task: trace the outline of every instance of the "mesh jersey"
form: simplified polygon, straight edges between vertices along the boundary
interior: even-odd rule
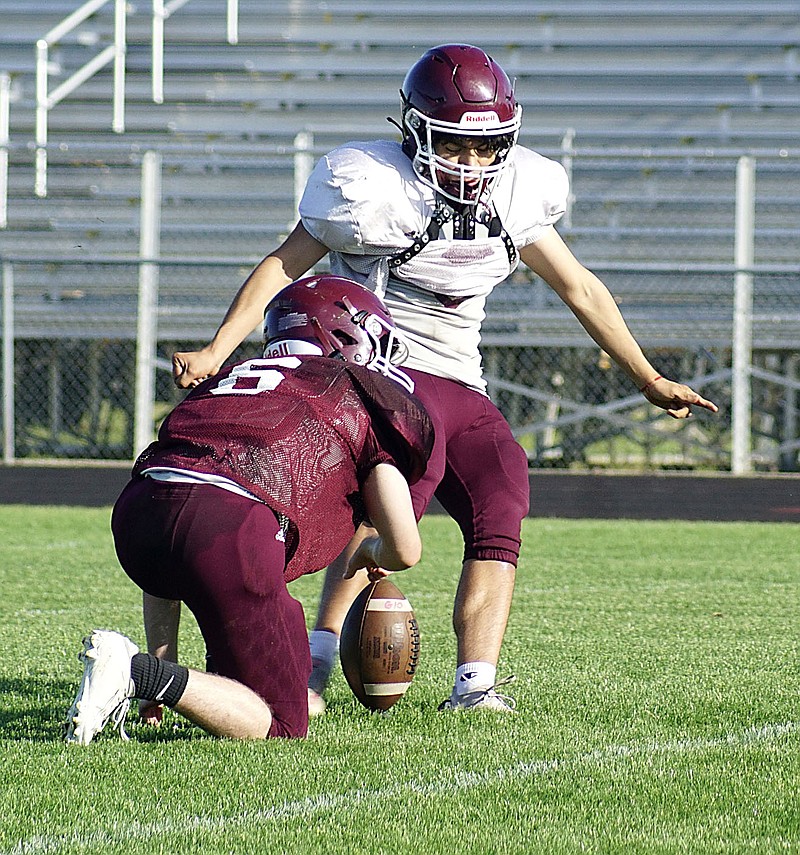
[[[253,493],[286,520],[286,581],[323,567],[340,553],[365,515],[358,491],[370,470],[383,461],[396,465],[411,484],[423,475],[433,442],[433,427],[422,405],[392,381],[365,368],[322,357],[289,357],[246,361],[227,368],[192,391],[163,422],[157,439],[139,456],[132,471],[136,475],[151,467],[170,467],[225,476]]]
[[[480,332],[488,294],[513,271],[519,261],[510,259],[506,244],[497,231],[480,222],[468,237],[455,231],[452,217],[412,258],[390,269],[389,258],[407,249],[428,232],[438,202],[434,191],[420,180],[398,142],[378,141],[369,143],[349,143],[330,152],[319,161],[309,179],[300,204],[301,221],[310,234],[330,249],[330,271],[365,284],[380,296],[409,342],[410,357],[403,365],[460,382],[485,393],[479,349]],[[499,222],[517,250],[537,240],[565,211],[569,181],[561,164],[516,145],[492,195],[490,211],[477,211],[479,219]]]

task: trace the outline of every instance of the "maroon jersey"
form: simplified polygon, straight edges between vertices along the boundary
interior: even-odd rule
[[[258,497],[285,521],[287,563],[285,573],[286,581],[323,567],[339,554],[365,517],[359,489],[370,471],[382,461],[395,464],[411,484],[423,475],[433,442],[433,427],[421,403],[393,381],[364,368],[326,357],[291,357],[249,360],[227,368],[192,391],[163,422],[156,441],[139,456],[132,473],[139,474],[151,467],[169,467],[227,477]]]

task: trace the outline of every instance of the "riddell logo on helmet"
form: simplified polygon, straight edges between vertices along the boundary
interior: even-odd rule
[[[322,355],[322,348],[312,342],[298,339],[289,339],[268,343],[265,347],[263,356],[266,358],[279,358],[297,355]]]
[[[483,111],[479,112],[467,112],[462,115],[459,125],[463,126],[479,126],[483,127],[490,126],[497,126],[500,122],[498,115],[493,111]]]
[[[276,342],[278,343],[273,343],[267,346],[264,351],[264,358],[270,358],[283,357],[291,354],[291,349],[286,342]]]

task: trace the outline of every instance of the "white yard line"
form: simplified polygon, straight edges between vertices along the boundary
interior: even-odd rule
[[[291,818],[307,818],[323,812],[340,809],[352,810],[353,806],[360,803],[374,804],[410,791],[428,796],[445,795],[449,796],[506,780],[522,780],[563,770],[610,763],[627,757],[691,754],[727,746],[738,746],[768,742],[800,729],[798,721],[753,727],[711,739],[689,738],[661,743],[649,741],[639,743],[611,745],[573,757],[545,759],[517,763],[480,772],[458,772],[435,782],[405,782],[379,791],[355,789],[337,794],[321,794],[279,804],[261,811],[248,811],[240,815],[214,816],[187,816],[145,824],[132,821],[118,821],[103,829],[75,831],[64,835],[37,835],[19,842],[6,855],[44,855],[80,845],[88,850],[95,846],[124,845],[133,841],[140,842],[195,831],[215,831]]]

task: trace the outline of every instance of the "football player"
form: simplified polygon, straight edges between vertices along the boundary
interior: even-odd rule
[[[214,735],[238,738],[303,737],[308,727],[307,685],[312,666],[303,608],[288,592],[287,583],[334,560],[367,515],[374,528],[349,561],[348,576],[365,567],[372,579],[417,563],[421,547],[408,485],[423,475],[433,440],[431,420],[411,392],[414,384],[398,366],[408,350],[381,302],[372,292],[349,280],[331,275],[302,279],[282,290],[266,308],[264,357],[237,363],[194,388],[163,422],[157,439],[140,455],[112,513],[112,528],[118,557],[125,572],[155,602],[183,601],[194,614],[206,645],[209,666],[204,673],[139,650],[128,638],[116,632],[96,630],[84,639],[84,675],[67,719],[67,741],[87,745],[111,718],[122,732],[131,697],[171,707]]]
[[[513,702],[496,692],[496,670],[511,604],[520,545],[520,528],[529,504],[528,460],[503,417],[487,397],[479,346],[487,296],[522,263],[549,284],[601,348],[613,358],[647,399],[678,419],[689,417],[693,407],[718,408],[687,386],[661,376],[641,351],[606,286],[576,259],[553,227],[565,211],[569,182],[563,166],[517,143],[522,111],[510,80],[501,67],[479,48],[461,43],[430,48],[410,69],[401,87],[401,141],[353,142],[322,156],[308,182],[299,207],[300,221],[285,242],[262,260],[240,289],[212,341],[200,351],[176,353],[172,359],[176,384],[186,387],[215,374],[236,346],[257,326],[263,308],[277,290],[328,256],[331,272],[358,280],[382,298],[409,341],[408,371],[436,427],[436,442],[426,475],[411,489],[417,518],[435,495],[460,527],[464,540],[463,562],[452,614],[457,643],[455,682],[441,709],[512,710]],[[321,696],[334,661],[336,641],[346,609],[366,579],[341,580],[346,551],[328,572],[311,642],[315,668],[308,697],[313,712],[325,709]]]

